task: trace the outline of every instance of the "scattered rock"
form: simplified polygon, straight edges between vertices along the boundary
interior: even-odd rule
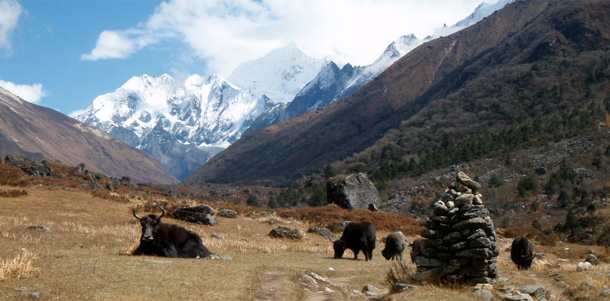
[[[237,218],[238,216],[237,212],[233,210],[229,209],[222,209],[218,212],[218,216],[219,216],[227,218]]]
[[[279,227],[274,229],[268,234],[272,237],[279,238],[290,238],[294,240],[300,240],[302,237],[301,233],[296,229],[292,229],[285,227]]]
[[[493,290],[493,285],[489,284],[488,284],[478,283],[480,284],[476,284],[474,288],[476,290]]]
[[[49,227],[45,226],[37,225],[32,225],[27,227],[29,228],[27,229],[32,229],[47,232],[52,232],[52,231]]]
[[[588,271],[592,269],[592,264],[588,262],[579,262],[577,266],[577,271]]]
[[[303,274],[301,278],[305,284],[313,288],[317,288],[317,281],[312,277],[306,274]]]
[[[588,281],[583,281],[579,286],[580,288],[585,289],[595,289],[596,287],[596,286]]]
[[[601,295],[604,296],[610,296],[610,289],[605,289],[607,290],[602,291]]]
[[[534,301],[534,300],[530,295],[524,294],[505,294],[507,295],[502,295],[501,298],[502,301]]]
[[[519,287],[519,291],[524,294],[527,294],[534,297],[540,297],[545,295],[546,291],[542,286],[538,285],[525,285]]]
[[[219,240],[221,240],[224,238],[220,235],[216,234],[211,234],[211,237]]]
[[[371,211],[379,211],[379,210],[376,204],[371,203],[368,205],[368,209]]]
[[[418,286],[409,284],[400,283],[396,283],[392,288],[392,292],[395,293],[396,293],[411,289],[419,289],[422,287]]]
[[[269,210],[253,211],[247,214],[248,217],[254,218],[258,218],[270,216],[277,216],[277,212],[275,210],[267,209]]]
[[[332,240],[336,240],[340,238],[329,230],[325,228],[322,228],[313,226],[309,228],[307,232],[310,233],[317,233],[322,236],[326,238]]]
[[[383,291],[382,291],[372,285],[365,285],[362,290],[362,292],[368,296],[377,296],[382,295],[388,293]]]
[[[590,252],[585,260],[585,262],[591,263],[593,265],[598,265],[600,263],[596,256],[590,250]]]
[[[482,298],[483,300],[488,301],[492,300],[493,296],[493,295],[489,289],[479,289],[474,292],[475,294],[476,295]]]
[[[232,257],[228,255],[220,255],[212,254],[208,257],[207,257],[208,259],[217,260],[232,260]]]
[[[36,299],[41,297],[41,296],[40,292],[35,291],[33,292],[29,295],[33,298],[37,298]]]

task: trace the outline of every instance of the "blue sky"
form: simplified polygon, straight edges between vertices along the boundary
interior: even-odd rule
[[[0,85],[27,100],[68,114],[85,108],[99,95],[114,91],[133,76],[169,74],[177,79],[196,73],[202,75],[217,73],[226,77],[240,63],[258,58],[273,50],[292,42],[312,57],[327,57],[357,65],[371,64],[392,41],[402,35],[413,33],[420,38],[433,34],[444,24],[452,25],[468,16],[483,0],[202,0],[0,0]]]

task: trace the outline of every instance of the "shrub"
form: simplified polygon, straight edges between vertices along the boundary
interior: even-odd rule
[[[343,221],[358,221],[367,220],[371,221],[377,230],[396,231],[402,231],[406,236],[413,235],[418,235],[424,228],[421,221],[417,221],[411,217],[379,211],[373,212],[373,211],[361,209],[351,210],[344,209],[334,204],[318,207],[306,207],[289,209],[283,208],[278,208],[277,212],[280,217],[287,218],[291,218],[305,222],[309,222],[312,225],[328,228],[336,232],[340,231],[338,225]]]
[[[386,284],[392,288],[395,284],[400,283],[408,283],[412,282],[411,276],[413,272],[412,268],[404,261],[397,261],[392,264],[386,278]]]
[[[21,249],[21,251],[15,258],[8,260],[0,260],[0,280],[11,278],[19,279],[29,277],[39,272],[38,268],[34,267],[32,263],[36,256],[30,252],[25,249]]]
[[[29,193],[25,190],[21,189],[22,190],[0,190],[0,197],[8,197],[6,198],[13,197],[17,197],[26,195]]]
[[[514,227],[509,227],[504,230],[504,236],[508,238],[513,238],[523,236],[531,236],[529,235],[536,232],[536,230],[530,227],[526,227],[512,226]]]
[[[524,197],[528,192],[534,193],[538,192],[539,188],[538,184],[534,178],[528,176],[520,181],[519,182],[517,186],[517,189],[520,197]]]

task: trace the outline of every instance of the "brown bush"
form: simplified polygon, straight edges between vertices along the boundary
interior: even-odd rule
[[[0,164],[0,185],[5,185],[23,187],[27,186],[29,181],[30,177],[27,173],[23,172],[20,168],[16,167],[8,166],[9,165]]]
[[[332,231],[339,231],[336,226],[343,221],[347,220],[352,221],[359,221],[368,220],[372,222],[377,230],[396,231],[401,231],[406,235],[418,235],[424,228],[421,222],[417,221],[410,217],[378,211],[372,211],[360,209],[354,210],[349,210],[343,209],[333,204],[320,207],[307,207],[291,209],[281,208],[278,209],[278,215],[285,218],[291,218],[311,223],[313,225],[329,228]]]
[[[120,194],[112,192],[108,190],[102,189],[96,189],[91,192],[91,194],[95,197],[96,197],[117,202],[125,203],[129,202],[129,198],[127,198],[124,194]]]
[[[414,282],[411,276],[414,272],[412,268],[404,261],[398,261],[393,263],[388,272],[386,276],[386,284],[390,287],[394,287],[395,284],[399,283],[403,283],[405,284]]]
[[[512,238],[524,236],[530,238],[532,238],[532,234],[534,234],[538,232],[538,231],[533,228],[529,227],[525,227],[513,226],[514,227],[509,227],[503,230],[502,233],[503,236],[508,238]]]
[[[545,233],[538,233],[535,237],[534,239],[543,246],[547,246],[551,247],[556,246],[556,245],[559,240],[559,236],[555,233],[543,234]]]
[[[25,195],[29,194],[28,193],[26,190],[20,189],[22,190],[0,190],[0,197],[17,197]]]

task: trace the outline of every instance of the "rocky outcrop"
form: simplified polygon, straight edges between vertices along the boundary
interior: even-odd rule
[[[313,226],[309,228],[307,232],[310,233],[317,233],[322,236],[333,241],[339,239],[339,237],[326,228],[322,228]]]
[[[18,167],[30,175],[38,177],[50,177],[54,175],[50,168],[47,161],[44,160],[41,162],[23,157],[11,155],[8,155],[3,161],[10,166]]]
[[[426,230],[423,230],[421,234],[424,238],[422,252],[414,259],[417,266],[417,273],[411,276],[414,280],[440,279],[452,282],[489,283],[499,274],[496,264],[499,253],[496,243],[496,236],[493,224],[488,212],[482,203],[482,196],[476,191],[482,186],[460,171],[456,177],[442,195],[440,200],[433,204],[433,213],[425,223]]]
[[[218,212],[218,216],[224,217],[227,218],[234,218],[232,219],[238,218],[238,215],[236,211],[229,209],[222,209]]]
[[[345,209],[367,209],[372,204],[375,208],[379,208],[379,193],[375,186],[364,173],[358,173],[345,176],[337,176],[327,181],[327,199],[329,204],[333,203]]]
[[[215,225],[218,223],[215,211],[214,209],[207,205],[198,205],[194,207],[183,207],[176,209],[172,215],[176,219],[178,219],[190,222],[207,225]]]
[[[297,229],[293,229],[285,227],[278,227],[274,229],[269,233],[269,236],[276,238],[290,238],[294,240],[300,240],[303,236]]]

